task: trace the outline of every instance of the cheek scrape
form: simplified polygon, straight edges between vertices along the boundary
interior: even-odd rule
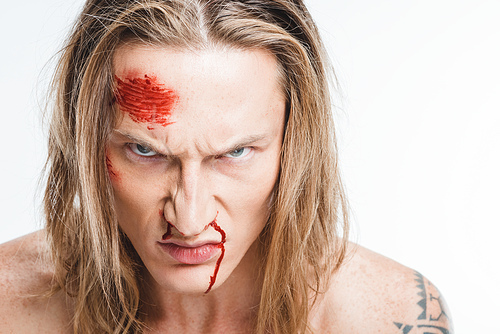
[[[122,111],[129,114],[133,121],[140,123],[146,123],[152,125],[156,124],[165,127],[170,124],[175,123],[171,120],[172,112],[179,99],[178,95],[174,90],[166,88],[163,84],[159,83],[156,77],[145,74],[143,78],[139,77],[121,79],[115,75],[116,84],[115,99]],[[148,129],[154,129],[148,125]]]
[[[106,163],[108,174],[111,180],[116,181],[120,180],[119,179],[119,176],[116,170],[113,168],[112,163],[109,157],[107,155],[106,158]]]

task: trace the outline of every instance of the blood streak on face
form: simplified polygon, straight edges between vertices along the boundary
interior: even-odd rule
[[[111,161],[107,155],[106,158],[106,164],[108,172],[110,179],[117,180],[119,179],[118,173],[115,171],[112,165]]]
[[[144,78],[126,78],[123,80],[115,75],[117,85],[115,95],[115,99],[123,112],[127,112],[134,121],[138,123],[158,124],[164,127],[173,123],[171,119],[171,113],[178,100],[178,96],[175,91],[165,88],[163,84],[157,82],[156,77],[152,76],[144,75]],[[147,129],[153,129],[149,125]]]
[[[214,273],[210,278],[209,286],[205,292],[206,295],[211,289],[215,283],[220,266],[225,254],[225,250],[226,234],[224,230],[217,224],[216,219],[217,221],[218,211],[217,214],[213,221],[208,224],[204,229],[205,232],[209,227],[213,227],[215,230],[221,234],[221,242],[216,246],[221,249],[221,253],[219,257],[216,262]],[[169,240],[172,236],[172,224],[167,221],[168,226],[167,227],[167,232],[162,236],[162,240]],[[164,212],[160,208],[159,213],[160,216],[164,217]],[[184,234],[179,232],[182,236]]]
[[[221,254],[218,259],[214,270],[214,274],[210,277],[210,281],[209,286],[205,293],[206,294],[210,291],[212,287],[215,283],[216,279],[220,266],[221,263],[225,253],[225,247],[224,245],[226,241],[226,235],[225,231],[216,223],[217,215],[216,218],[207,226],[212,226],[215,230],[221,234],[221,241],[218,245],[219,248],[221,248]]]

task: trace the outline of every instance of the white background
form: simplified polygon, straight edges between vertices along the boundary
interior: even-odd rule
[[[336,112],[342,167],[353,215],[353,240],[421,272],[434,282],[445,296],[451,309],[457,333],[493,333],[499,330],[497,318],[500,313],[500,244],[499,240],[500,210],[500,0],[308,0],[308,5],[327,43],[343,91],[335,96]],[[0,13],[1,48],[0,57],[1,138],[0,213],[0,243],[37,229],[41,226],[40,201],[36,189],[45,154],[45,137],[41,125],[41,105],[53,64],[48,61],[58,50],[82,2],[56,0],[5,2]]]

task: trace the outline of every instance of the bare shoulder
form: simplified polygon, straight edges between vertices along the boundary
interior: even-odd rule
[[[46,333],[64,333],[69,331],[68,323],[69,315],[65,297],[60,293],[48,298],[46,294],[52,281],[53,272],[50,264],[47,260],[46,251],[47,249],[42,232],[36,232],[0,245],[0,296],[0,333],[25,333],[29,332]]]
[[[345,262],[339,271],[333,278],[332,283],[318,307],[317,326],[323,333],[350,333],[419,334],[423,333],[442,334],[448,334],[453,333],[452,325],[449,312],[443,298],[436,287],[420,273],[383,256],[356,245],[352,244]]]

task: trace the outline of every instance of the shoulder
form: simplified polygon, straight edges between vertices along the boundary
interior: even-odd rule
[[[69,318],[67,309],[66,298],[59,293],[49,297],[48,293],[52,280],[53,273],[47,255],[47,249],[43,232],[36,232],[0,245],[0,296],[0,332],[15,333],[35,332],[40,333],[64,333],[70,328],[66,325]]]
[[[420,273],[385,257],[357,245],[351,244],[345,262],[332,279],[330,286],[318,305],[317,324],[322,332],[349,333],[373,333],[416,334],[423,333],[448,334],[452,332],[450,315],[444,300],[436,287]]]

